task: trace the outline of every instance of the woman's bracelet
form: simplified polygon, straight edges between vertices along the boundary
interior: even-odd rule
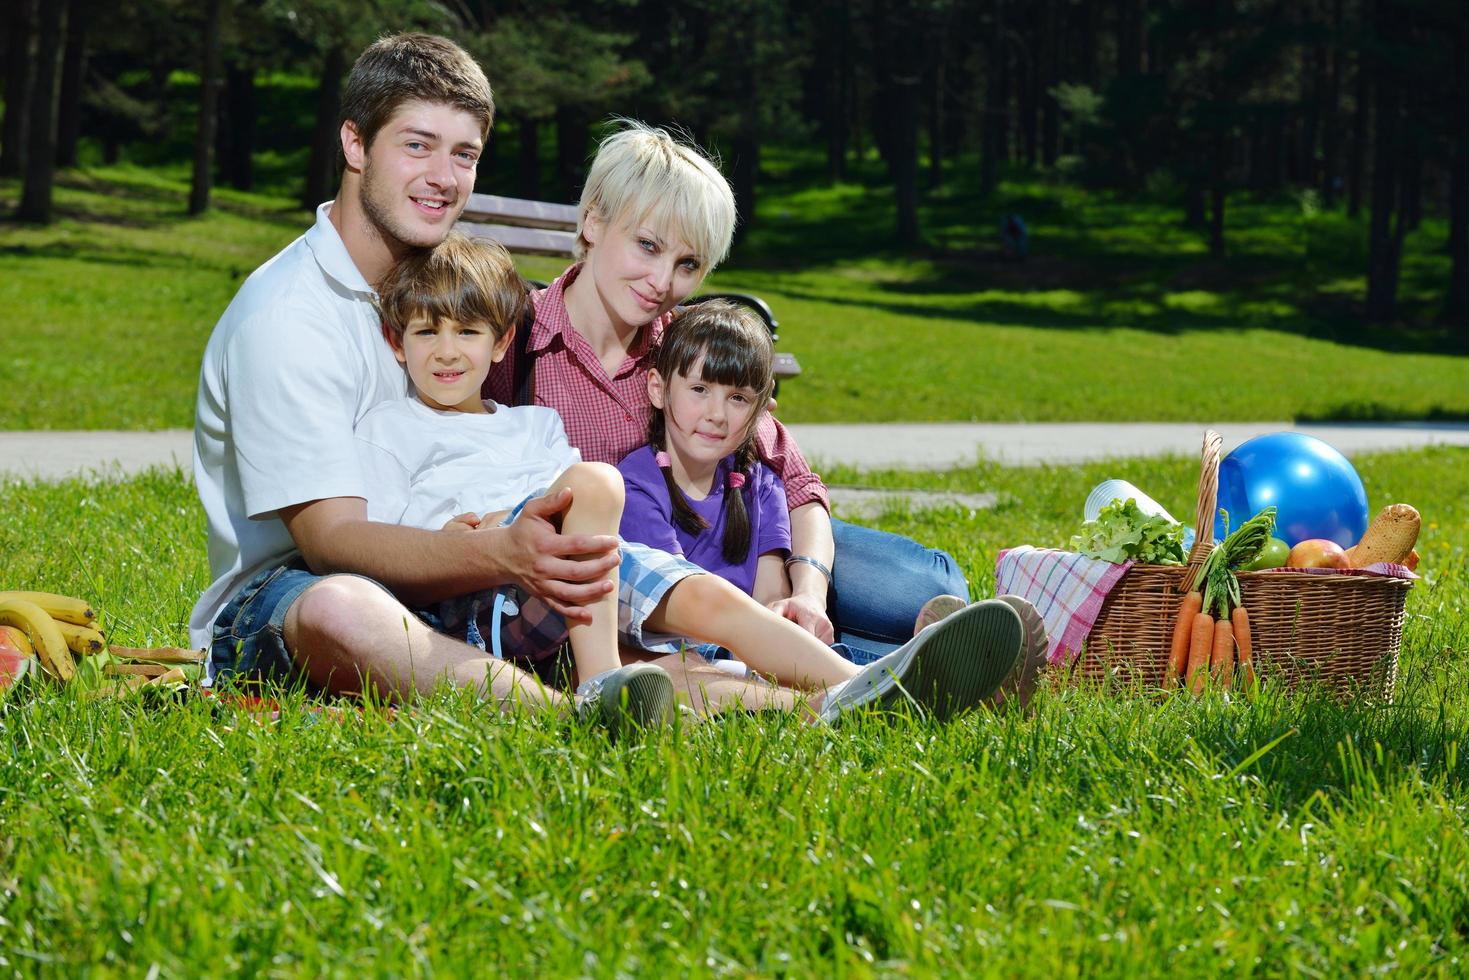
[[[809,565],[819,570],[829,583],[832,581],[832,574],[830,569],[820,561],[812,557],[805,555],[791,555],[785,559],[784,566],[788,569],[793,563],[801,563]]]

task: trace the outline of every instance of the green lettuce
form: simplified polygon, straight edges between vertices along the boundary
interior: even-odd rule
[[[1097,519],[1083,523],[1080,533],[1071,538],[1070,549],[1086,556],[1120,564],[1129,561],[1161,565],[1182,565],[1186,558],[1183,545],[1184,529],[1182,525],[1164,517],[1147,515],[1140,510],[1135,500],[1129,497],[1126,501],[1115,500],[1102,508]]]

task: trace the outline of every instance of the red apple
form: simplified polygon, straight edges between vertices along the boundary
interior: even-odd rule
[[[1307,568],[1330,568],[1345,569],[1350,567],[1350,561],[1344,549],[1333,540],[1317,538],[1300,541],[1291,550],[1286,563],[1286,567]]]

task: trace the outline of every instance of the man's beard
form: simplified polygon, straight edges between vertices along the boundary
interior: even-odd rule
[[[362,207],[372,229],[394,255],[400,255],[409,251],[434,247],[442,242],[452,226],[447,224],[440,232],[435,229],[423,229],[423,235],[430,236],[425,240],[416,240],[410,237],[402,221],[397,218],[389,207],[385,206],[375,198],[377,185],[373,179],[371,167],[364,167],[361,173],[361,197]]]

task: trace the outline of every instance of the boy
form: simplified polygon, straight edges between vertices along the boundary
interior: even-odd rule
[[[547,490],[571,489],[574,496],[561,518],[561,533],[614,534],[621,518],[624,490],[619,472],[604,463],[582,462],[553,410],[539,407],[510,408],[479,398],[491,365],[503,359],[528,303],[528,292],[503,247],[452,234],[432,252],[412,254],[400,262],[378,286],[384,329],[396,357],[406,367],[415,395],[375,407],[359,423],[354,434],[368,486],[368,519],[462,534],[484,533],[471,528],[513,525],[524,502]],[[811,635],[720,578],[681,558],[624,540],[620,567],[607,575],[617,589],[590,606],[590,621],[570,623],[521,589],[502,588],[449,600],[418,615],[527,666],[547,658],[568,635],[584,694],[593,694],[620,675],[619,644],[673,653],[684,636],[726,647],[747,664],[788,684],[818,691],[819,717],[829,721],[848,708],[906,698],[943,718],[988,698],[1019,660],[1022,637],[1021,620],[1006,603],[979,603],[941,621],[895,653],[861,670]],[[672,686],[656,666],[643,665],[639,683]]]

